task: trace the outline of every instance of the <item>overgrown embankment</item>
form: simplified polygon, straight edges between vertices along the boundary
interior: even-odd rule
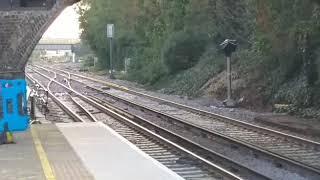
[[[122,71],[125,58],[131,58],[128,74],[125,78],[159,89],[168,93],[193,96],[212,96],[222,100],[225,96],[224,73],[225,66],[224,57],[218,46],[226,38],[236,39],[240,47],[233,58],[233,83],[235,99],[243,99],[242,105],[249,108],[262,109],[268,108],[274,104],[291,104],[289,111],[302,113],[306,116],[316,116],[320,107],[320,11],[318,1],[307,0],[303,1],[281,0],[244,0],[240,1],[232,0],[161,0],[88,0],[81,3],[86,4],[86,9],[80,9],[81,18],[82,38],[93,50],[99,58],[100,68],[108,68],[108,44],[106,39],[105,30],[106,23],[114,23],[116,27],[115,50],[116,68]]]

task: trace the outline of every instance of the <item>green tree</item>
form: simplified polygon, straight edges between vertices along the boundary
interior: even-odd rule
[[[102,0],[83,0],[79,8],[81,27],[83,31],[81,37],[91,48],[99,59],[102,68],[108,68],[109,52],[108,42],[105,33],[106,23],[114,23],[116,28],[115,47],[115,62],[117,69],[122,69],[125,57],[132,59],[129,71],[128,79],[147,84],[153,84],[166,77],[175,78],[178,86],[181,81],[186,88],[195,91],[212,76],[220,72],[216,69],[223,69],[221,52],[217,45],[225,39],[230,38],[238,40],[239,48],[235,55],[234,62],[248,84],[255,86],[259,81],[259,86],[263,86],[264,90],[261,96],[266,97],[269,102],[282,102],[296,104],[300,106],[309,106],[319,104],[320,74],[320,56],[319,52],[320,40],[320,9],[318,0],[295,1],[289,0],[245,0],[239,1],[233,0]],[[205,66],[208,64],[213,67],[206,67],[206,75],[199,75],[199,71],[192,68]],[[198,75],[200,78],[194,78],[187,83],[180,78],[188,79],[188,71],[190,76]],[[185,84],[196,85],[190,88]]]

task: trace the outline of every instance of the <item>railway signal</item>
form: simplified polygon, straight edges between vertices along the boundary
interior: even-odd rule
[[[237,45],[237,44],[236,40],[226,39],[225,41],[220,44],[220,45],[224,52],[227,60],[227,98],[224,102],[224,105],[228,107],[233,107],[235,106],[235,102],[236,101],[232,100],[231,93],[231,57],[232,53],[236,51]]]

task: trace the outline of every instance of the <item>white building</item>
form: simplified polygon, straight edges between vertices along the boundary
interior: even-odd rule
[[[79,44],[81,40],[77,39],[41,39],[38,44],[35,48],[34,51],[45,51],[45,54],[41,57],[49,58],[66,56],[68,57],[72,57],[73,59],[73,61],[75,61],[74,58],[75,56],[73,50],[75,44]]]

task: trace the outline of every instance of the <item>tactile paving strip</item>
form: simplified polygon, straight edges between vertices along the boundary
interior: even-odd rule
[[[0,179],[3,180],[46,180],[42,170],[42,167],[35,149],[33,140],[30,132],[29,132],[18,133],[14,134],[14,140],[16,144],[0,145]]]
[[[93,180],[93,177],[84,166],[80,159],[69,144],[65,138],[55,125],[51,124],[43,124],[39,126],[34,126],[34,128],[37,132],[40,140],[49,160],[50,164],[53,169],[55,176],[57,180]]]

